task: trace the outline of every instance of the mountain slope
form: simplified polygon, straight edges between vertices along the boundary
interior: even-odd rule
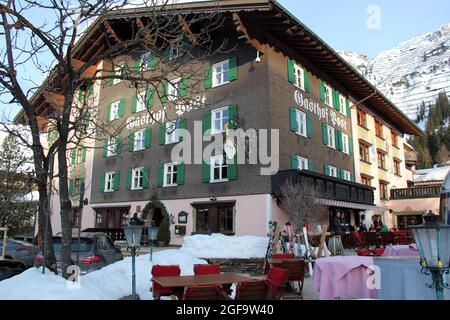
[[[399,44],[394,48],[380,52],[372,61],[362,54],[349,51],[342,51],[338,53],[353,66],[399,107],[405,113],[412,119],[414,119],[423,100],[426,105],[433,104],[439,92],[444,90],[450,95],[450,24],[446,24],[434,32],[421,35]]]

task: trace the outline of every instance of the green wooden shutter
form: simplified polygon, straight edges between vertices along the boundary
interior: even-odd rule
[[[339,179],[343,179],[344,178],[344,174],[343,169],[338,169],[338,177]]]
[[[228,180],[236,180],[237,178],[237,172],[238,168],[237,163],[237,156],[236,154],[232,160],[231,160],[232,162],[228,164],[227,173],[228,177]],[[228,163],[228,160],[227,161]]]
[[[238,121],[237,114],[237,105],[233,104],[232,104],[228,106],[228,128],[231,129],[237,129],[237,119]]]
[[[188,77],[184,77],[180,85],[180,96],[182,97],[186,97],[188,95],[189,79]]]
[[[210,66],[205,69],[204,74],[205,79],[204,80],[204,88],[207,89],[213,88],[212,87],[212,75],[213,71],[211,66]]]
[[[304,71],[304,82],[305,92],[310,93],[310,73],[305,70]]]
[[[154,106],[154,89],[151,89],[147,90],[147,108],[150,108]]]
[[[71,165],[74,165],[76,160],[76,149],[72,149],[70,152],[70,159]]]
[[[82,190],[84,191],[86,189],[85,186],[85,179],[86,178],[82,177],[80,179],[80,191],[79,189],[80,195]]]
[[[87,89],[88,93],[88,96],[91,96],[93,93],[93,84],[94,83],[90,82],[87,87],[88,91]]]
[[[109,104],[106,106],[105,117],[105,121],[108,122],[109,122],[111,117],[110,118],[111,112],[111,104]]]
[[[140,72],[141,70],[142,62],[142,58],[139,56],[135,61],[135,67],[134,65],[135,72]]]
[[[293,154],[291,156],[291,169],[295,169],[294,170],[298,169],[298,160],[297,155]]]
[[[328,165],[326,163],[324,166],[324,174],[327,176],[331,175],[330,174],[330,169]]]
[[[163,164],[159,164],[157,167],[157,179],[156,183],[157,187],[161,187],[163,186],[164,176],[164,166]]]
[[[49,128],[47,130],[47,142],[50,142],[51,140],[52,134],[52,130],[53,129]]]
[[[314,164],[312,160],[308,160],[308,170],[310,171],[314,171]]]
[[[297,119],[296,121],[296,108],[292,107],[290,107],[290,130],[297,133],[299,131]]]
[[[177,177],[176,181],[177,185],[184,185],[185,181],[185,164],[181,162],[181,163],[177,165]]]
[[[206,111],[208,112],[204,112],[203,117],[202,126],[203,134],[204,134],[209,130],[211,130],[211,111]]]
[[[82,147],[82,163],[85,163],[86,159],[86,151],[87,151],[86,147]]]
[[[166,130],[166,123],[161,123],[159,129],[159,145],[163,145],[165,144]]]
[[[107,151],[109,139],[105,139],[103,140],[102,153],[104,158],[108,157],[107,156]]]
[[[166,103],[167,101],[168,85],[167,83],[162,83],[160,91],[160,99],[161,103]]]
[[[322,135],[323,143],[324,145],[328,145],[328,127],[327,123],[322,123]]]
[[[235,57],[229,59],[229,81],[232,81],[237,80],[238,76],[238,73],[237,58]]]
[[[132,96],[131,111],[133,113],[135,113],[137,110],[137,97],[138,96],[134,95]]]
[[[147,63],[147,67],[150,69],[154,69],[157,65],[157,56],[156,52],[152,51],[150,55],[149,61]]]
[[[322,80],[320,80],[320,98],[322,102],[325,102],[326,98],[325,93],[325,86]]]
[[[128,170],[127,168],[126,183],[126,188],[127,190],[131,190],[132,186],[132,170],[130,167]]]
[[[202,167],[202,182],[206,182],[209,183],[211,179],[210,166],[211,165],[203,160]]]
[[[121,99],[119,105],[119,117],[123,117],[124,116],[125,108],[125,100],[123,99]]]
[[[147,149],[151,147],[152,133],[152,128],[146,128],[144,131],[144,135],[145,139],[144,144],[145,148]]]
[[[83,102],[84,101],[85,93],[85,88],[84,86],[80,86],[79,90],[78,91],[78,98],[79,102]]]
[[[71,179],[69,181],[68,191],[70,196],[72,196],[74,193],[74,181],[75,180]]]
[[[120,186],[120,171],[116,170],[114,174],[114,178],[113,187],[114,191],[118,191]]]
[[[89,128],[90,124],[90,112],[86,112],[85,115],[85,127],[86,129]]]
[[[306,115],[306,122],[307,132],[307,136],[308,138],[312,138],[312,120],[310,116],[308,115]]]
[[[336,147],[338,151],[342,151],[343,147],[342,149],[342,134],[339,130],[335,129],[335,135]]]
[[[354,182],[355,182],[355,175],[352,171],[351,173],[351,181]]]
[[[351,112],[350,108],[349,101],[350,100],[346,99],[346,108],[347,116],[349,117],[351,116]]]
[[[350,136],[348,140],[349,148],[349,155],[353,155],[353,138],[351,137]]]
[[[122,151],[123,141],[123,139],[122,135],[117,135],[116,139],[117,141],[117,146],[115,154],[118,155],[120,155]]]
[[[113,70],[110,74],[110,76],[108,80],[108,82],[109,86],[113,86],[114,84],[114,78],[113,78],[115,74]]]
[[[104,173],[100,175],[100,192],[104,192],[105,190],[105,173]]]
[[[294,63],[293,61],[289,59],[287,63],[288,75],[288,81],[293,84],[295,84],[295,72]]]
[[[187,120],[184,118],[183,118],[179,120],[178,128],[181,129],[181,130],[179,134],[179,141],[183,141],[185,137],[185,131],[187,128]]]
[[[338,98],[339,94],[337,90],[333,89],[332,90],[332,95],[333,103],[332,103],[334,108],[338,111],[340,111],[339,99]]]
[[[151,167],[144,167],[143,172],[143,181],[142,188],[144,189],[148,189],[149,187],[150,168]]]
[[[134,134],[135,134],[134,132],[130,132],[128,136],[128,150],[129,152],[133,152],[134,150]]]

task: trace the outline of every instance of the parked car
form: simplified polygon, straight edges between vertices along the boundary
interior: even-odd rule
[[[76,265],[77,252],[79,252],[79,265],[81,274],[85,274],[102,268],[108,265],[123,259],[122,251],[116,247],[109,237],[104,233],[99,232],[93,233],[82,232],[80,236],[80,242],[79,251],[78,250],[78,238],[72,238],[72,252],[71,254],[72,264]],[[53,239],[55,256],[57,261],[58,274],[61,274],[61,236],[54,236]],[[35,257],[34,265],[37,267],[42,266],[44,262],[43,256],[40,254]]]
[[[25,241],[16,240],[14,239],[8,238],[6,241],[5,259],[9,259],[19,261],[23,263],[28,267],[32,267],[35,258],[39,251],[39,249],[37,246]],[[0,251],[3,245],[3,240],[0,240]]]

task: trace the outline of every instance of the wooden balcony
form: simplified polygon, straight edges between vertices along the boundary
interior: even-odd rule
[[[430,186],[421,186],[408,188],[396,189],[390,189],[390,200],[410,199],[423,198],[439,198],[440,196],[441,185],[434,185]]]

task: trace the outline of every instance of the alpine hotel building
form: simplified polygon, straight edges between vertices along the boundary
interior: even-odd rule
[[[381,196],[394,184],[399,187],[406,186],[405,163],[402,147],[404,134],[420,135],[421,131],[385,97],[317,36],[274,0],[232,0],[188,3],[175,5],[180,13],[188,15],[200,11],[216,10],[224,16],[224,24],[211,36],[219,41],[224,34],[235,49],[227,53],[219,53],[203,61],[204,75],[202,93],[192,99],[199,100],[199,106],[182,111],[172,110],[174,116],[183,115],[177,123],[165,122],[163,113],[158,114],[167,101],[167,97],[160,98],[155,94],[148,94],[145,103],[124,81],[110,80],[107,84],[98,81],[84,93],[90,95],[98,106],[98,115],[111,125],[120,121],[127,123],[121,133],[110,141],[107,137],[92,139],[70,155],[70,174],[69,189],[72,194],[74,224],[78,214],[78,191],[81,182],[85,184],[84,196],[89,202],[83,207],[82,228],[122,228],[134,213],[140,213],[153,192],[164,203],[171,217],[171,244],[182,244],[183,236],[198,232],[218,232],[231,235],[266,235],[268,222],[274,220],[282,224],[290,220],[277,203],[281,184],[290,177],[307,178],[321,188],[326,196],[322,200],[329,207],[330,216],[341,211],[351,224],[359,223],[361,213],[373,211],[387,212],[388,207]],[[279,171],[272,176],[260,174],[261,164],[228,164],[222,155],[213,156],[209,165],[175,163],[171,162],[171,150],[180,140],[177,128],[184,128],[194,133],[194,121],[202,121],[202,131],[210,129],[213,134],[221,134],[233,125],[232,119],[244,120],[246,129],[279,129]],[[120,62],[140,66],[152,72],[157,64],[155,56],[148,59],[150,52],[120,57]],[[82,47],[92,37],[106,37],[95,22],[78,44],[78,60],[90,49]],[[108,19],[112,28],[121,28],[128,16],[145,15],[147,8],[129,10]],[[60,232],[58,196],[51,201],[53,232]],[[189,81],[180,77],[178,95],[189,95]],[[366,151],[375,144],[378,163]],[[149,120],[147,108],[151,108],[160,121]],[[172,52],[174,60],[184,53]],[[97,68],[105,68],[108,62],[101,62]],[[362,112],[370,117],[362,120]],[[162,217],[152,217],[156,223]],[[377,168],[371,168],[372,163],[377,163]],[[52,140],[52,131],[48,135]]]

